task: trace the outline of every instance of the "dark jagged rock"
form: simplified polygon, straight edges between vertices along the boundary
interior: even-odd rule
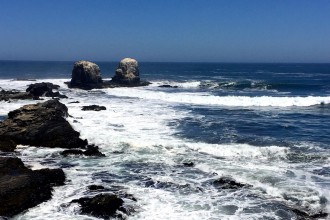
[[[297,220],[311,220],[316,219],[325,218],[329,216],[329,214],[324,212],[320,212],[315,214],[310,214],[306,212],[302,211],[297,208],[291,208],[291,211],[294,212],[297,218]]]
[[[82,107],[82,111],[97,111],[106,110],[106,107],[105,106],[91,105],[89,106],[84,106]]]
[[[195,164],[193,162],[189,161],[185,161],[184,163],[183,161],[183,165],[187,167],[193,167]]]
[[[87,148],[88,149],[84,151],[79,149],[75,149],[65,150],[62,152],[61,151],[61,155],[65,156],[74,155],[94,156],[101,157],[105,157],[105,155],[99,151],[97,146],[93,145],[88,145]]]
[[[58,89],[59,87],[60,86],[50,83],[43,82],[41,83],[37,83],[29,85],[25,92],[14,90],[7,91],[3,90],[0,91],[0,101],[7,101],[11,99],[23,99],[21,100],[30,99],[38,99],[42,96],[56,98],[54,97],[61,98],[67,98],[67,96],[63,95],[58,92],[53,92],[53,89]]]
[[[81,207],[81,213],[85,214],[89,214],[93,216],[105,218],[114,217],[116,217],[116,211],[118,210],[124,212],[126,212],[124,208],[122,206],[124,203],[124,201],[116,196],[117,195],[109,194],[100,194],[90,198],[82,198],[75,200],[72,201],[72,203],[79,203]]]
[[[101,88],[102,80],[100,69],[98,65],[92,62],[86,61],[79,61],[74,64],[74,66],[72,72],[72,78],[70,84],[69,82],[69,87],[73,88],[90,89],[97,88]]]
[[[26,92],[30,93],[35,99],[37,99],[42,96],[50,97],[67,98],[67,96],[63,95],[58,92],[53,92],[53,89],[59,89],[59,87],[61,86],[46,82],[44,82],[40,83],[30,84],[26,90]]]
[[[140,79],[138,63],[135,59],[127,58],[125,58],[121,60],[116,71],[115,75],[112,79],[112,82],[120,84],[129,85],[135,85],[140,83]]]
[[[33,99],[33,95],[29,94],[31,93],[25,92],[21,92],[14,90],[7,91],[3,90],[1,90],[0,93],[0,101],[9,101],[11,99]]]
[[[247,184],[240,183],[233,179],[234,178],[228,177],[222,177],[218,179],[213,181],[213,186],[218,187],[216,188],[227,189],[238,189],[242,188],[251,187],[251,185]]]
[[[83,140],[79,138],[79,132],[75,131],[65,119],[68,115],[68,108],[57,100],[50,100],[45,102],[31,105],[26,105],[18,109],[8,113],[8,118],[0,123],[0,150],[4,151],[13,150],[17,144],[37,146],[50,147],[75,148],[84,148],[88,144],[87,140]]]
[[[96,185],[92,185],[88,186],[88,189],[91,191],[103,190],[106,188],[104,186]]]
[[[167,84],[163,84],[165,85],[161,85],[157,87],[164,88],[178,88],[178,86],[172,86]]]
[[[10,217],[19,213],[27,209],[35,206],[51,198],[52,185],[53,186],[63,185],[65,180],[64,172],[60,169],[45,169],[33,171],[24,166],[23,162],[18,158],[4,157],[0,157],[0,216]]]

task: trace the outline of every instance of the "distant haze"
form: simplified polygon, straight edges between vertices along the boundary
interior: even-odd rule
[[[125,57],[133,57],[140,61],[214,62],[330,62],[330,0],[295,0],[285,1],[263,0],[158,0],[59,0],[55,1],[35,0],[0,0],[0,60],[44,60],[71,61],[83,59],[98,61],[118,61]]]

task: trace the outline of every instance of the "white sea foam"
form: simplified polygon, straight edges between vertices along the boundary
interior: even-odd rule
[[[150,87],[158,87],[164,85],[169,85],[174,87],[183,88],[199,88],[201,84],[201,82],[199,81],[189,81],[183,82],[167,81],[152,81],[152,84],[150,84]]]
[[[64,84],[65,80],[40,80],[62,85],[60,91],[71,99],[60,99],[68,107],[71,117],[67,119],[76,130],[80,132],[83,139],[87,138],[89,142],[100,146],[100,150],[106,154],[106,158],[88,158],[70,157],[64,158],[59,155],[60,149],[48,149],[29,147],[20,147],[17,151],[25,162],[35,168],[48,166],[52,168],[67,164],[74,166],[64,169],[68,180],[65,186],[56,187],[52,199],[16,217],[16,219],[96,219],[89,216],[78,214],[79,206],[69,205],[70,201],[87,195],[87,185],[100,184],[110,188],[112,183],[102,182],[102,177],[95,178],[93,174],[103,172],[118,175],[135,175],[159,181],[191,186],[195,191],[183,194],[180,190],[172,190],[148,188],[140,184],[138,179],[117,183],[115,179],[110,179],[123,187],[137,199],[137,203],[132,203],[137,211],[130,219],[261,219],[265,217],[276,218],[273,210],[267,210],[250,213],[243,210],[263,207],[261,206],[268,201],[279,201],[286,204],[285,196],[294,198],[306,205],[306,209],[319,210],[323,207],[318,202],[320,196],[329,196],[329,189],[316,185],[309,172],[315,167],[309,164],[296,164],[288,162],[287,155],[291,152],[289,147],[271,146],[261,147],[245,144],[211,144],[183,139],[175,136],[177,129],[173,126],[169,126],[169,122],[175,122],[188,117],[196,117],[189,110],[177,107],[183,104],[226,106],[308,106],[321,103],[330,103],[330,97],[277,97],[215,96],[209,93],[183,92],[171,93],[154,87],[105,89],[88,91],[67,88]],[[238,181],[253,185],[253,189],[245,189],[235,192],[217,189],[204,183],[222,176],[231,176]],[[4,115],[7,111],[35,101],[16,101],[9,103],[1,101],[0,114]],[[97,112],[81,110],[82,105],[104,105],[108,110]],[[183,160],[192,160],[195,164],[194,168],[180,168]],[[15,85],[24,90],[29,82],[18,81]],[[0,88],[9,89],[8,82],[0,81]],[[131,164],[138,166],[137,171],[124,165]],[[287,171],[294,173],[291,177],[286,176]],[[81,103],[69,103],[77,100]],[[235,207],[231,212],[229,207]]]
[[[194,93],[184,92],[169,93],[161,91],[149,90],[138,88],[116,88],[106,90],[107,94],[120,97],[131,97],[138,98],[144,100],[154,100],[162,102],[166,102],[179,103],[185,104],[221,106],[240,107],[290,107],[294,106],[303,107],[311,106],[321,104],[330,104],[330,96],[322,97],[318,96],[298,97],[284,97],[262,96],[258,97],[240,96],[215,96],[209,93],[205,92]]]

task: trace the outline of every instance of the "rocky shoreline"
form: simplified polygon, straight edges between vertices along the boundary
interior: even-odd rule
[[[80,133],[74,130],[66,118],[69,117],[68,109],[59,99],[68,97],[52,90],[58,90],[60,86],[49,83],[30,84],[25,92],[13,90],[14,91],[0,91],[0,101],[9,101],[15,99],[31,99],[38,100],[42,97],[48,97],[53,99],[35,104],[26,105],[8,113],[8,117],[0,123],[0,152],[15,152],[17,145],[25,145],[37,147],[60,148],[64,149],[58,156],[63,157],[107,157],[100,151],[98,147],[80,138]],[[0,217],[11,217],[50,199],[55,186],[62,186],[67,180],[63,169],[50,169],[32,170],[25,166],[19,158],[11,156],[0,156]],[[67,84],[71,88],[89,89],[98,88],[106,88],[149,85],[148,83],[140,81],[138,65],[134,59],[126,58],[121,61],[115,75],[111,81],[103,81],[100,73],[100,69],[96,64],[86,61],[80,61],[75,64],[72,73],[72,80]],[[80,205],[79,213],[102,218],[112,218],[122,219],[135,212],[134,208],[125,205],[125,200],[136,202],[136,198],[122,190],[106,188],[101,185],[90,185],[87,191],[87,196],[70,201]],[[251,189],[253,185],[241,183],[230,177],[221,177],[204,183],[204,187],[223,191],[227,190],[231,192],[243,189]],[[169,190],[187,189],[192,188],[189,184],[181,185],[170,182],[163,182],[150,179],[141,181],[146,188],[151,188]],[[293,207],[283,204],[278,205],[295,214],[297,219],[311,219],[326,218],[329,214],[323,212],[311,214],[301,210],[297,207]],[[81,110],[94,111],[107,110],[104,106],[83,106]],[[185,161],[180,165],[185,169],[194,169],[195,165],[194,161]],[[202,193],[204,189],[193,189]]]

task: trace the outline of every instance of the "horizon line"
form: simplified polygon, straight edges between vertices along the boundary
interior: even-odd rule
[[[207,64],[208,63],[213,64],[217,63],[228,64],[330,64],[330,62],[286,62],[278,61],[274,62],[268,61],[147,61],[137,61],[140,63],[203,63]],[[1,60],[0,58],[0,62],[74,62],[72,63],[82,60],[84,60],[96,63],[96,62],[111,63],[118,63],[121,61],[113,61],[95,60],[81,59],[73,61],[74,60],[26,60],[22,59],[14,60],[15,59]]]

